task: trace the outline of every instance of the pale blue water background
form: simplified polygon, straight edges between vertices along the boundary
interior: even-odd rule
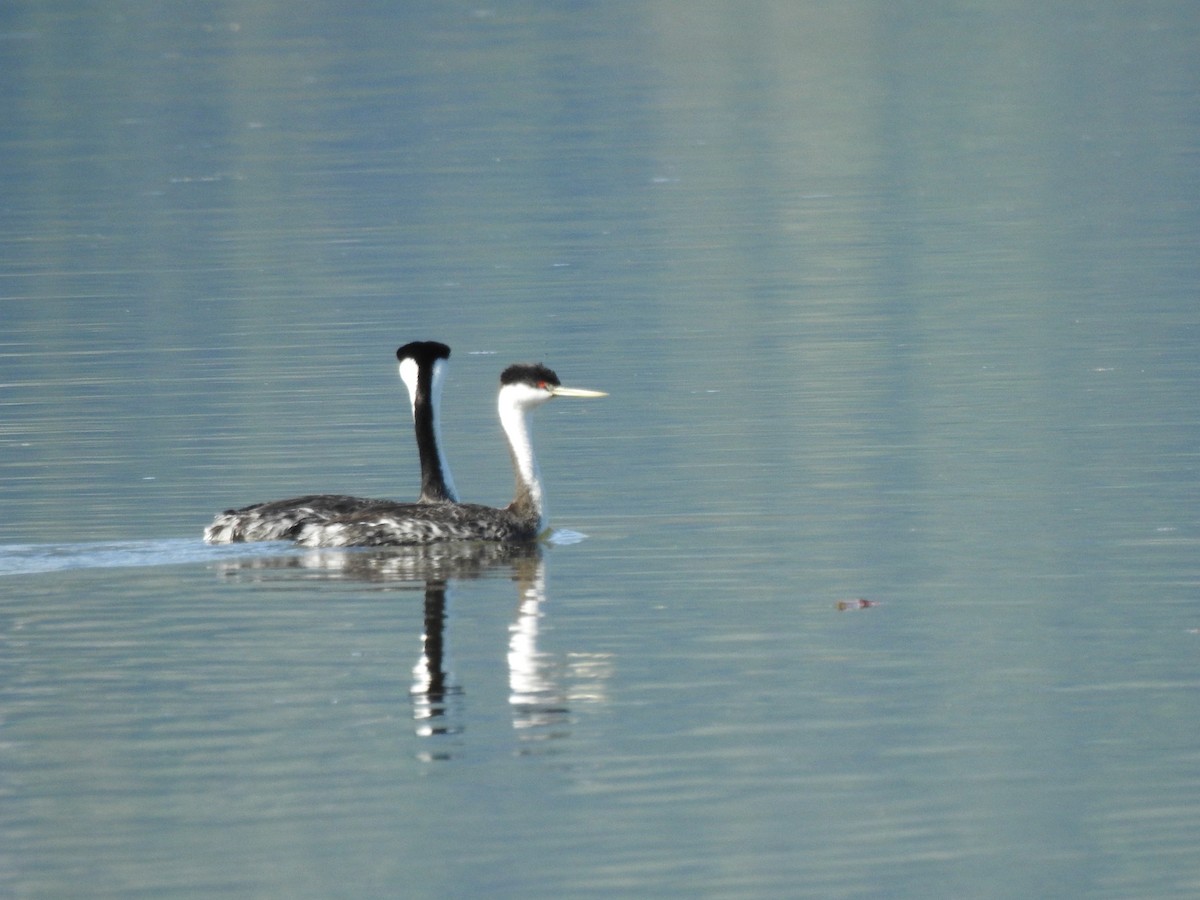
[[[19,0],[0,11],[0,892],[12,897],[1194,897],[1200,894],[1200,247],[1200,17],[1194,3],[940,3],[82,4]],[[394,347],[426,337],[454,346],[443,433],[460,491],[470,500],[504,503],[512,486],[493,406],[497,372],[511,360],[546,360],[570,384],[610,391],[608,400],[552,403],[535,422],[553,520],[567,539],[532,559],[454,560],[202,546],[199,531],[219,508],[316,490],[413,497],[417,470]]]

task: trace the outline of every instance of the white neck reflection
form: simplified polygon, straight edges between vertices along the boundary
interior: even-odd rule
[[[584,704],[603,703],[607,699],[606,684],[612,673],[612,655],[574,652],[556,653],[539,648],[539,643],[549,621],[546,614],[547,598],[544,564],[540,560],[532,578],[519,583],[519,600],[515,620],[509,627],[510,635],[508,653],[510,700],[514,728],[523,742],[554,740],[569,737],[577,708]]]

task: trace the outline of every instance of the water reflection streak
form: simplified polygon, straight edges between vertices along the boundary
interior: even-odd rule
[[[569,739],[577,708],[606,702],[606,683],[613,671],[611,655],[578,651],[564,653],[541,648],[541,640],[546,630],[548,602],[545,550],[541,545],[512,545],[493,543],[446,542],[432,545],[378,549],[327,549],[224,560],[215,567],[224,575],[264,582],[296,575],[381,585],[424,585],[424,603],[420,652],[412,671],[411,712],[418,738],[438,743],[433,747],[422,747],[417,755],[428,761],[454,759],[461,753],[463,732],[467,732],[466,689],[452,668],[449,638],[453,621],[449,602],[463,582],[506,575],[517,587],[517,607],[508,631],[507,661],[510,714],[523,756],[533,752],[543,741]]]

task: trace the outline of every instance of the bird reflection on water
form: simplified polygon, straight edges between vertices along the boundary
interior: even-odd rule
[[[466,722],[465,689],[452,669],[448,639],[453,623],[448,600],[453,597],[459,582],[508,575],[517,588],[517,604],[506,650],[510,712],[521,755],[551,752],[555,742],[569,737],[578,707],[603,703],[612,667],[611,655],[580,652],[562,654],[543,651],[538,645],[547,613],[546,562],[542,544],[504,544],[480,542],[449,542],[409,547],[380,549],[323,549],[223,560],[213,568],[229,578],[266,582],[316,578],[409,589],[424,584],[423,630],[410,695],[416,735],[430,742],[418,755],[429,761],[453,759],[461,752]]]

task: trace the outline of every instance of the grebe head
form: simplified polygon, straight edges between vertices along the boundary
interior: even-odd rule
[[[554,371],[540,364],[514,364],[505,369],[501,375],[500,406],[524,411],[535,408],[555,397],[597,398],[607,396],[605,392],[583,389],[564,387]]]
[[[397,350],[396,355],[399,362],[399,373],[408,390],[411,402],[415,408],[419,386],[419,374],[423,368],[431,372],[431,383],[428,388],[431,395],[428,399],[436,402],[440,395],[445,376],[447,364],[451,351],[449,346],[435,341],[417,341],[408,343]]]
[[[430,363],[436,360],[444,360],[449,358],[451,353],[450,347],[443,343],[435,341],[414,341],[400,347],[396,352],[397,359],[403,362],[408,359],[418,363]]]
[[[539,532],[545,520],[545,511],[541,481],[528,427],[528,413],[555,397],[577,397],[586,398],[607,396],[604,392],[563,387],[556,373],[541,364],[516,364],[510,366],[501,373],[498,407],[501,423],[508,439],[516,477],[517,486],[515,499],[508,509],[537,521]]]

